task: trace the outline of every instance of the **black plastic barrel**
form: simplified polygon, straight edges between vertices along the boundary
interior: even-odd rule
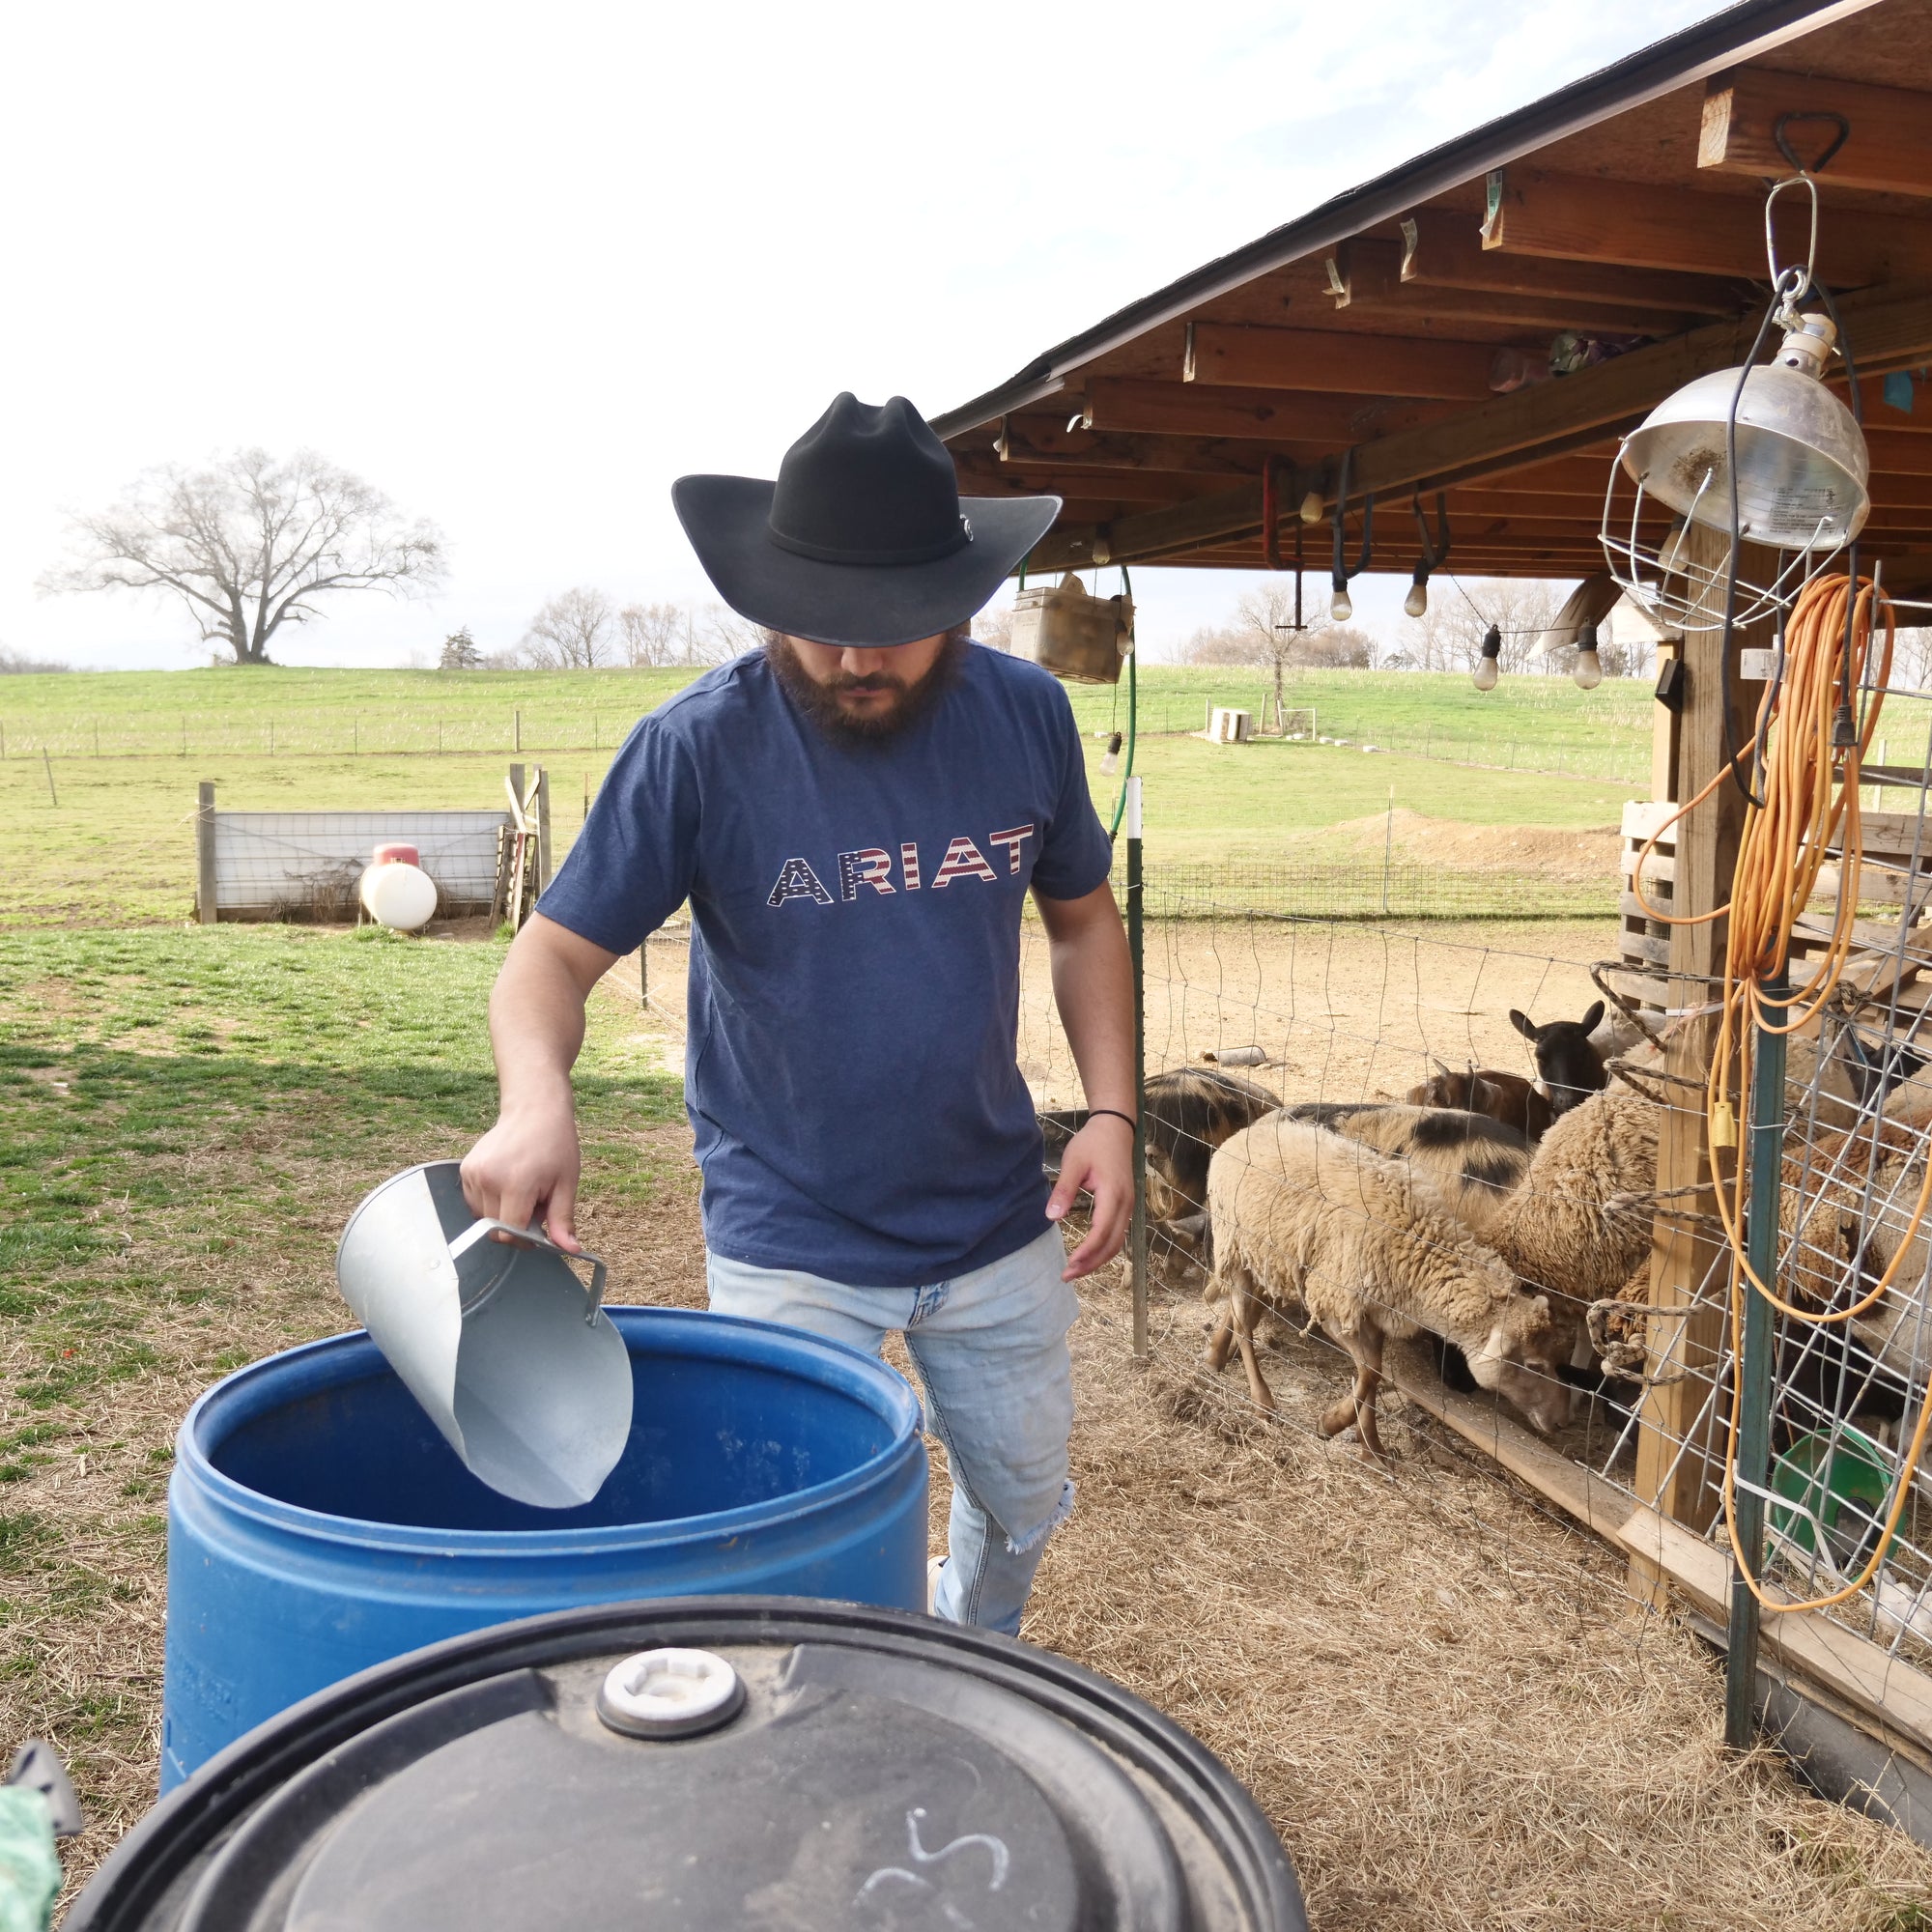
[[[335,1685],[245,1735],[171,1793],[122,1842],[69,1914],[66,1932],[714,1932],[726,1928],[1071,1932],[1306,1932],[1289,1857],[1244,1789],[1199,1742],[1118,1686],[1042,1650],[914,1615],[796,1599],[700,1598],[603,1606],[537,1617],[437,1644]]]

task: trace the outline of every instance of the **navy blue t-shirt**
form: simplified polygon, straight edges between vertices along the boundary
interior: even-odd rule
[[[837,742],[798,712],[758,652],[709,672],[639,723],[617,756],[579,840],[540,902],[544,915],[611,952],[628,953],[689,897],[693,921],[686,1090],[701,1170],[706,1244],[724,1257],[872,1287],[924,1286],[1003,1259],[1043,1232],[1046,1194],[1034,1104],[1016,1064],[1020,920],[1027,891],[1065,900],[1094,892],[1109,875],[1112,848],[1090,801],[1079,738],[1065,693],[1045,670],[975,645],[933,710],[896,736],[871,744]]]

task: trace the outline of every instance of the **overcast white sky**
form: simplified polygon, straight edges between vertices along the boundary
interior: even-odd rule
[[[1715,11],[1695,0],[1628,0],[1616,9],[1505,0],[1350,0],[1350,5],[931,4],[542,5],[144,3],[12,9],[0,37],[0,645],[99,667],[181,666],[205,660],[176,611],[128,599],[38,599],[33,582],[61,552],[63,510],[106,504],[146,467],[243,443],[315,447],[443,526],[453,561],[448,590],[429,606],[356,597],[276,651],[287,663],[400,664],[465,621],[489,649],[511,645],[545,597],[580,582],[627,599],[709,596],[668,507],[668,482],[690,469],[771,475],[784,447],[842,386],[875,402],[897,390],[933,414],[988,386],[1103,313],[1423,149]],[[1227,608],[1243,582],[1227,574],[1143,571],[1143,639],[1157,651]]]

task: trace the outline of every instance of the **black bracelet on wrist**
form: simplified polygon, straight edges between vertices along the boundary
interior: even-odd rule
[[[1133,1118],[1118,1110],[1103,1108],[1089,1108],[1088,1113],[1089,1120],[1098,1116],[1107,1116],[1122,1120],[1138,1133],[1138,1123]]]

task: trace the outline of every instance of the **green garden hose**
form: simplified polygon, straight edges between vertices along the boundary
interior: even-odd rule
[[[1126,755],[1119,793],[1108,830],[1110,839],[1118,836],[1126,805],[1128,783],[1134,772],[1135,743],[1137,713],[1137,647],[1129,649],[1126,663],[1127,697]],[[1124,593],[1131,603],[1131,582],[1125,564],[1121,566]],[[1130,645],[1134,642],[1130,633]]]

